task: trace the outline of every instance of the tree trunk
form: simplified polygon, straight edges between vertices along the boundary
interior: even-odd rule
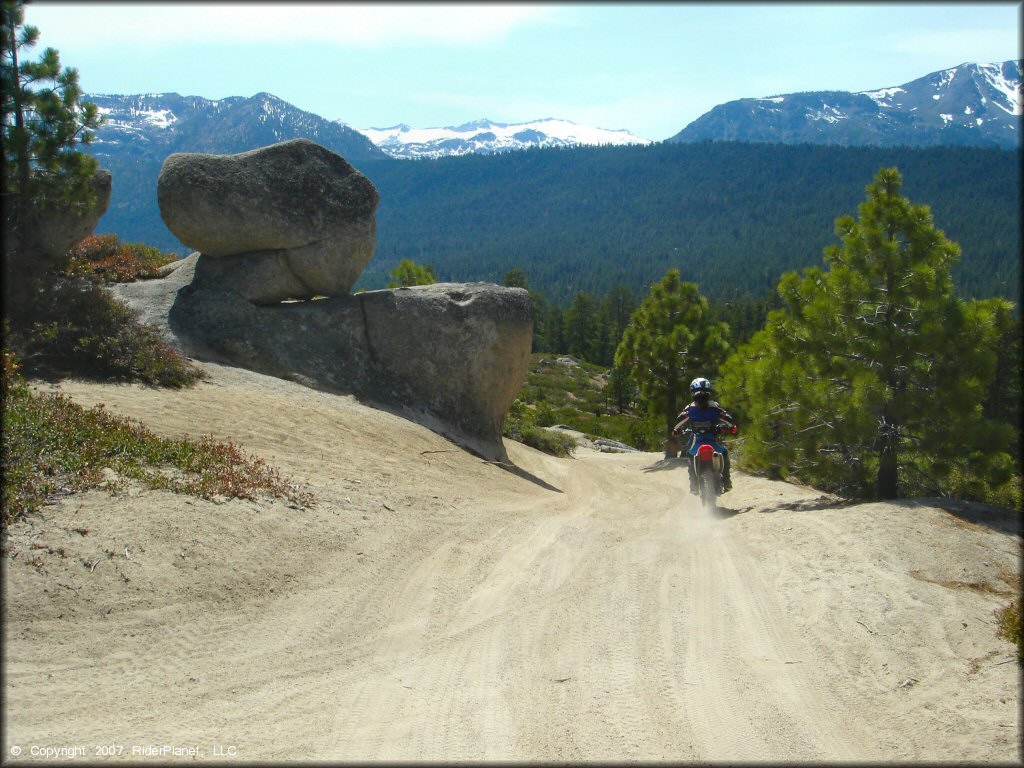
[[[672,430],[675,425],[678,413],[677,406],[677,393],[670,387],[666,394],[666,429],[665,458],[675,458],[679,455],[680,447],[678,439],[672,436]]]
[[[891,413],[892,403],[888,402],[883,409],[879,431],[880,451],[878,473],[876,481],[876,496],[880,499],[895,499],[898,495],[898,446],[900,427]],[[888,333],[886,334],[888,349],[883,350],[883,358],[885,366],[884,376],[888,397],[895,397],[903,388],[902,377],[897,375],[896,364],[900,357],[901,335],[896,323],[897,310],[894,301],[896,286],[896,279],[891,262],[886,262],[885,287],[885,323]],[[887,230],[887,238],[889,242],[895,242],[897,228],[895,222],[890,221]]]
[[[879,438],[880,445],[879,463],[876,484],[876,498],[885,500],[898,498],[898,427],[890,421],[888,414],[882,416]]]

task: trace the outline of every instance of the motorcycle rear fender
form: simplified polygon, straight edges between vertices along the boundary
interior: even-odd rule
[[[724,468],[724,458],[722,453],[715,450],[711,444],[704,444],[699,446],[693,460],[695,470],[700,471],[702,466],[706,468],[709,463],[716,473],[721,474]]]

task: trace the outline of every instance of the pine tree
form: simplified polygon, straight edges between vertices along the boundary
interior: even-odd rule
[[[826,271],[816,268],[784,275],[777,288],[785,306],[769,314],[766,326],[725,365],[724,392],[744,410],[752,423],[744,453],[753,468],[770,469],[841,491],[887,499],[898,497],[900,489],[938,490],[955,465],[967,462],[975,475],[998,483],[1009,475],[1008,429],[985,421],[981,412],[987,384],[995,369],[996,348],[1009,306],[1003,299],[967,303],[955,295],[950,274],[960,250],[936,228],[929,207],[913,204],[900,194],[903,179],[895,167],[879,170],[856,219],[848,215],[836,219],[835,232],[843,243],[825,248]]]
[[[572,304],[565,314],[565,339],[568,353],[590,362],[597,362],[601,338],[601,332],[598,313],[598,302],[590,293],[580,292],[575,298]]]
[[[633,292],[621,284],[614,284],[601,304],[601,315],[605,333],[603,339],[598,362],[603,365],[612,366],[616,348],[621,341],[625,330],[629,325],[632,314],[637,309],[638,303]]]
[[[503,285],[507,287],[517,287],[529,290],[529,283],[525,271],[521,268],[513,268],[506,272],[503,281]]]
[[[652,289],[634,313],[615,354],[615,365],[629,372],[647,406],[664,416],[665,435],[668,440],[689,381],[698,376],[712,376],[728,351],[727,326],[714,320],[707,300],[699,292],[697,285],[682,281],[678,270],[672,269]],[[675,452],[667,447],[667,456]]]
[[[62,67],[58,52],[52,48],[45,49],[38,61],[26,61],[23,54],[36,45],[40,36],[39,28],[24,24],[23,2],[6,0],[2,4],[0,30],[0,65],[2,80],[0,94],[3,141],[1,178],[3,187],[5,256],[23,252],[32,257],[31,224],[43,212],[58,208],[84,211],[96,201],[92,180],[98,166],[95,158],[74,150],[75,145],[89,143],[101,121],[95,104],[83,103],[76,69]]]
[[[567,346],[565,336],[565,332],[564,311],[559,306],[555,305],[548,310],[546,317],[546,336],[548,343],[549,351],[556,353],[567,353]]]
[[[420,285],[430,285],[437,282],[431,265],[420,265],[408,259],[403,259],[388,273],[392,279],[386,284],[388,288],[408,287]]]

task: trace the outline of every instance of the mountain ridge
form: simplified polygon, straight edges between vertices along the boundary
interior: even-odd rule
[[[420,158],[434,158],[472,153],[485,154],[520,150],[533,147],[545,148],[552,147],[650,144],[650,140],[639,137],[624,129],[606,129],[583,125],[562,119],[551,117],[517,123],[503,123],[484,118],[453,126],[426,128],[414,128],[404,123],[386,128],[356,129],[391,157],[403,159]]]
[[[965,63],[932,73],[900,85],[858,92],[822,90],[734,100],[713,108],[666,141],[673,143],[724,141],[835,144],[842,146],[936,146],[943,145],[1021,147],[1021,59],[988,64]]]
[[[300,136],[311,139],[355,162],[384,158],[384,154],[368,139],[357,131],[298,108],[266,91],[250,97],[229,97],[213,100],[171,92],[127,95],[87,94],[83,100],[96,104],[106,121],[100,128],[89,151],[98,157],[141,151],[233,153],[241,144],[251,149]]]
[[[164,159],[173,152],[239,153],[293,138],[308,138],[342,155],[373,181],[380,191],[377,254],[365,272],[367,288],[383,286],[387,270],[403,258],[433,265],[440,279],[500,281],[509,267],[525,267],[532,285],[561,302],[580,290],[601,292],[617,281],[639,290],[675,265],[712,295],[768,291],[782,271],[820,262],[821,248],[831,241],[834,217],[855,210],[865,187],[879,167],[896,165],[904,173],[908,197],[932,205],[938,225],[963,246],[964,258],[956,277],[968,294],[1019,296],[1020,153],[995,147],[844,147],[806,142],[796,145],[770,137],[761,142],[714,142],[707,147],[689,142],[655,142],[644,145],[557,147],[488,154],[471,153],[414,163],[392,158],[361,133],[290,105],[268,93],[214,100],[170,94],[86,96],[111,118],[85,148],[115,177],[111,203],[97,230],[185,255],[189,252],[164,226],[156,199],[156,184]],[[870,91],[878,99],[904,98],[895,90]]]

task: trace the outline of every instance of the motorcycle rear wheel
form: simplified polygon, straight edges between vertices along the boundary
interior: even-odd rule
[[[699,479],[700,487],[700,496],[702,505],[706,512],[714,515],[717,511],[717,487],[712,472],[706,471],[701,474]]]

